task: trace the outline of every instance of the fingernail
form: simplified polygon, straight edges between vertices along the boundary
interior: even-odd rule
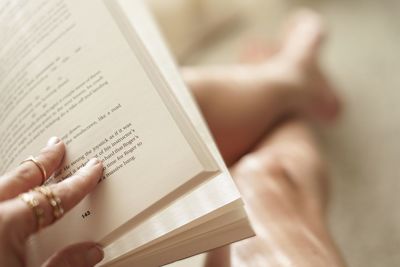
[[[99,246],[95,246],[88,250],[86,254],[86,260],[88,265],[94,265],[98,263],[104,258],[104,254],[103,249]]]
[[[48,140],[47,145],[47,146],[51,146],[56,144],[60,142],[61,140],[57,137],[52,137]]]
[[[87,162],[86,167],[89,167],[97,165],[97,164],[101,162],[96,158],[93,158]]]

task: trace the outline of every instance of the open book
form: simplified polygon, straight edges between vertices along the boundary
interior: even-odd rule
[[[57,182],[70,176],[85,164],[92,156],[104,161],[104,176],[94,191],[60,221],[32,237],[28,242],[29,266],[38,266],[54,252],[69,244],[90,240],[99,242],[105,249],[105,258],[100,266],[159,266],[251,236],[252,231],[243,208],[243,204],[217,149],[158,32],[143,3],[138,0],[53,0],[5,0],[0,3],[0,143],[0,173],[17,166],[27,155],[36,153],[49,136],[59,135],[67,145],[67,153],[61,170],[52,177],[50,182]]]

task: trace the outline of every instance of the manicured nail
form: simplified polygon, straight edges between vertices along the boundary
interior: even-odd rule
[[[103,250],[100,246],[96,246],[89,249],[86,254],[86,260],[88,265],[94,265],[98,263],[104,258],[104,254]]]
[[[60,142],[61,140],[57,137],[52,137],[48,140],[47,145],[48,146],[52,146]]]
[[[89,167],[97,165],[97,164],[101,162],[96,158],[93,158],[87,162],[86,167]]]

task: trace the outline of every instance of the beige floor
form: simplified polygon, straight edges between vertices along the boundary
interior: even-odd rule
[[[332,184],[332,199],[329,217],[334,236],[350,266],[371,267],[400,266],[400,141],[400,44],[400,1],[396,0],[353,0],[287,1],[279,0],[248,0],[247,14],[221,36],[210,42],[185,62],[192,64],[209,64],[235,62],[244,40],[255,37],[269,39],[275,36],[283,20],[296,6],[310,6],[323,14],[331,30],[331,34],[324,56],[325,67],[331,74],[344,100],[346,107],[345,114],[337,126],[321,130],[322,138],[327,157],[331,163],[333,175]],[[193,260],[175,266],[196,266],[200,260]]]

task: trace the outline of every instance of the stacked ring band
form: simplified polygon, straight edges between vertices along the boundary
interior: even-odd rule
[[[37,187],[33,190],[40,193],[45,196],[53,210],[54,219],[56,220],[62,217],[64,213],[64,210],[61,204],[61,199],[54,195],[54,194],[50,188],[46,186],[40,186],[42,187]]]
[[[24,193],[19,195],[19,198],[27,204],[32,210],[35,216],[37,224],[37,229],[40,230],[44,225],[45,216],[44,218],[44,212],[43,208],[40,207],[39,202],[32,194],[33,193]]]

